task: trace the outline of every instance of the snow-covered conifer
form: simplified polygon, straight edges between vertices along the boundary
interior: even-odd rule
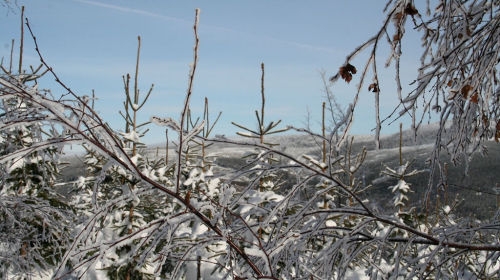
[[[31,73],[23,69],[22,60],[22,44],[18,70],[2,65],[0,93],[0,235],[0,279],[13,279],[13,277],[31,277],[45,274],[58,265],[70,242],[70,234],[74,221],[74,215],[65,198],[56,192],[58,177],[65,164],[61,157],[63,152],[62,146],[55,143],[41,146],[42,141],[62,137],[61,128],[56,125],[48,126],[49,122],[39,114],[37,106],[30,100],[16,94],[15,90],[22,90],[28,95],[32,94],[51,95],[50,91],[38,89],[37,80],[43,76],[42,65],[36,69],[31,68]]]

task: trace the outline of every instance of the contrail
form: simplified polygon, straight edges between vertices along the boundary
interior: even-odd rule
[[[249,37],[253,37],[260,40],[264,39],[265,40],[277,42],[297,47],[302,48],[318,51],[333,53],[337,53],[336,50],[320,46],[316,46],[305,44],[295,42],[276,38],[264,36],[260,36],[227,28],[202,24],[199,25],[202,26],[220,30],[237,34]],[[192,22],[185,20],[162,15],[141,10],[123,7],[93,1],[85,0],[75,0],[79,2],[107,8],[125,12],[129,12],[147,16],[160,18],[164,19],[178,22],[190,25],[192,25]]]
[[[102,7],[121,11],[134,13],[143,15],[147,16],[156,17],[168,20],[180,22],[192,25],[192,22],[185,20],[166,16],[149,12],[144,11],[142,10],[134,9],[112,5],[97,2],[93,1],[83,0],[76,0],[76,1],[93,5]]]

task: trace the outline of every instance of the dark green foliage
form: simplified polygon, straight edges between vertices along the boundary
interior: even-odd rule
[[[118,267],[114,266],[107,269],[107,276],[108,276],[110,280],[150,280],[155,279],[153,275],[146,274],[139,271],[135,269],[135,265],[132,263],[130,263],[123,266]]]
[[[216,159],[216,164],[221,167],[230,168],[235,170],[239,169],[247,164],[245,159],[234,157],[220,157]]]
[[[497,159],[500,155],[500,148],[498,144],[493,142],[486,142],[485,145],[488,150],[488,157],[477,154],[469,164],[468,176],[465,172],[465,161],[454,166],[448,162],[447,198],[450,206],[456,198],[463,202],[455,211],[456,215],[463,217],[475,216],[478,220],[486,220],[492,217],[498,207],[496,198],[492,189],[500,182],[500,163]],[[388,167],[396,168],[399,164],[398,151],[394,150],[382,150],[370,154],[363,167],[364,179],[367,184],[374,184],[368,192],[371,201],[376,203],[384,210],[391,211],[390,204],[391,195],[388,187],[396,184],[397,180],[392,178],[382,179],[380,172],[383,168],[378,161],[370,161],[370,157],[380,155]],[[412,177],[406,181],[411,184],[412,192],[408,194],[410,206],[415,207],[420,211],[426,205],[422,205],[423,197],[429,183],[429,172],[425,172]],[[422,146],[408,150],[403,148],[403,156],[406,160],[416,158],[412,168],[419,170],[429,170],[425,162],[432,148],[428,146]],[[444,203],[446,193],[443,185],[439,192],[440,205]],[[432,191],[430,197],[432,206],[436,204],[437,191]],[[450,157],[446,155],[442,155],[441,159],[444,163]],[[441,178],[434,178],[433,184],[438,185]]]

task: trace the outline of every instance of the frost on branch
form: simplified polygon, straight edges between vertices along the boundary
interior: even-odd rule
[[[378,139],[380,124],[394,117],[396,119],[406,114],[412,118],[412,128],[416,137],[420,126],[427,116],[437,116],[440,126],[436,139],[434,151],[430,157],[431,169],[431,183],[434,177],[443,176],[444,172],[440,162],[440,153],[445,150],[450,156],[453,162],[457,163],[463,154],[469,161],[474,152],[482,149],[483,142],[493,138],[498,142],[500,138],[500,116],[499,112],[500,98],[499,68],[500,58],[500,29],[498,25],[500,18],[499,1],[460,1],[456,0],[421,3],[400,0],[389,1],[385,9],[387,15],[379,31],[371,38],[348,55],[338,74],[332,77],[330,81],[335,82],[341,77],[347,81],[352,78],[349,71],[351,61],[363,50],[370,47],[370,57],[360,78],[361,87],[371,65],[374,81],[372,85],[377,87],[376,98],[377,121],[376,130]],[[378,111],[378,98],[381,86],[377,76],[378,65],[376,59],[381,50],[385,41],[390,52],[384,67],[394,64],[398,95],[400,103],[394,112],[381,121]],[[405,29],[409,26],[418,32],[422,42],[421,63],[413,87],[405,96],[400,77],[401,58],[403,57],[402,47],[405,41],[404,34],[412,32]],[[427,189],[426,197],[434,186],[430,183]],[[446,127],[450,122],[452,127]],[[421,11],[427,11],[424,15]]]
[[[0,76],[0,253],[0,279],[12,279],[22,277],[36,277],[54,268],[62,258],[67,247],[70,243],[70,236],[75,217],[70,206],[54,189],[61,171],[67,165],[61,160],[62,146],[55,139],[64,137],[65,131],[51,121],[65,108],[44,98],[51,92],[40,88],[32,81],[41,77],[40,67],[31,74],[14,75],[13,70],[9,71],[2,66],[3,72]],[[51,106],[52,111],[47,114],[42,113],[40,104]]]
[[[10,224],[20,225],[18,215],[35,212],[38,205],[47,206],[41,201],[34,204],[25,199],[30,194],[27,187],[41,182],[42,189],[31,193],[38,194],[45,190],[51,178],[49,170],[60,168],[48,150],[59,151],[64,144],[82,144],[86,149],[87,174],[74,182],[75,194],[71,204],[77,212],[78,220],[69,245],[59,247],[54,262],[53,278],[58,279],[82,277],[87,273],[103,278],[134,278],[193,279],[198,267],[204,278],[235,279],[347,279],[358,270],[371,279],[455,279],[465,275],[471,278],[496,278],[500,276],[497,260],[500,250],[497,237],[500,231],[497,212],[490,220],[482,221],[453,216],[456,204],[437,207],[435,212],[424,213],[416,208],[406,211],[377,211],[359,175],[363,164],[369,156],[365,148],[353,152],[354,139],[347,134],[353,122],[358,96],[328,136],[305,129],[295,129],[323,143],[316,154],[297,158],[269,141],[268,135],[285,130],[276,128],[280,121],[265,123],[264,66],[261,82],[262,110],[256,112],[258,127],[254,129],[239,125],[251,142],[234,141],[224,137],[209,138],[213,127],[206,98],[204,115],[196,121],[189,108],[197,57],[198,38],[195,24],[195,51],[186,98],[179,122],[169,118],[149,119],[178,132],[175,163],[168,163],[167,156],[149,157],[141,152],[140,137],[148,130],[142,130],[148,123],[136,122],[146,98],[140,103],[138,89],[129,87],[130,75],[125,76],[124,131],[120,134],[113,130],[96,114],[87,98],[79,97],[63,85],[65,98],[54,97],[34,86],[25,87],[12,75],[1,79],[1,102],[13,100],[1,122],[2,139],[12,139],[1,156],[3,177],[10,196],[1,200]],[[216,154],[207,149],[211,144],[231,145],[246,150],[244,167],[229,169],[218,175]],[[39,239],[66,236],[55,230],[64,225],[56,216],[63,210],[46,207],[51,211],[38,227],[42,235]],[[399,24],[406,19],[420,20],[419,8],[397,0],[387,20]],[[401,160],[397,169],[386,168],[385,172],[397,178],[400,183],[392,189],[398,194],[397,207],[402,205],[408,187],[404,179],[412,174]],[[26,252],[25,257],[37,250],[40,243],[16,242],[11,233],[7,237],[10,252]],[[30,271],[22,266],[25,258],[19,257],[13,261],[11,275]],[[43,175],[27,172],[32,166],[42,167]],[[38,131],[47,127],[54,131],[50,137]],[[375,44],[385,33],[371,38],[367,45]],[[390,41],[397,46],[402,39],[402,33]],[[353,70],[342,73],[347,77]],[[19,178],[25,181],[16,186]],[[367,46],[360,46],[355,54]]]

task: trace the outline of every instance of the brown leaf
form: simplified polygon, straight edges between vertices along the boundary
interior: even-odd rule
[[[25,256],[27,254],[26,250],[27,246],[27,244],[28,243],[24,242],[21,248],[20,252],[21,256]]]
[[[468,97],[469,90],[470,92],[473,88],[473,87],[469,85],[466,85],[462,87],[461,92],[461,93],[466,100]]]
[[[356,68],[352,65],[351,64],[347,64],[348,71],[352,72],[352,74],[356,74],[357,72]]]
[[[498,131],[500,131],[500,119],[499,119],[496,125],[497,132]]]
[[[406,15],[407,14],[413,16],[417,14],[418,14],[418,10],[412,5],[409,3],[408,3],[404,11]]]
[[[471,97],[470,101],[474,103],[478,104],[478,94],[477,92]]]
[[[346,66],[342,67],[340,67],[340,71],[339,72],[343,80],[344,79],[348,84],[352,79],[352,74],[356,74],[356,68],[352,65],[348,63]]]
[[[469,26],[466,26],[466,33],[469,38],[471,36],[471,32]]]
[[[448,87],[451,87],[452,86],[452,82],[454,81],[450,80],[447,84]]]
[[[401,12],[399,12],[395,14],[393,18],[398,21],[400,21],[402,19],[403,15]]]
[[[190,199],[191,191],[189,190],[186,195],[185,198],[186,207],[187,206],[191,205],[190,204]]]
[[[499,143],[500,135],[500,131],[497,130],[495,134],[495,140],[498,144]]]
[[[400,41],[402,37],[403,36],[398,35],[400,34],[397,34],[393,35],[393,41]]]
[[[482,119],[484,123],[485,127],[488,123],[488,118],[483,112],[482,117]]]
[[[379,89],[377,84],[375,83],[373,83],[369,85],[368,90],[369,91],[375,92],[379,92]]]

